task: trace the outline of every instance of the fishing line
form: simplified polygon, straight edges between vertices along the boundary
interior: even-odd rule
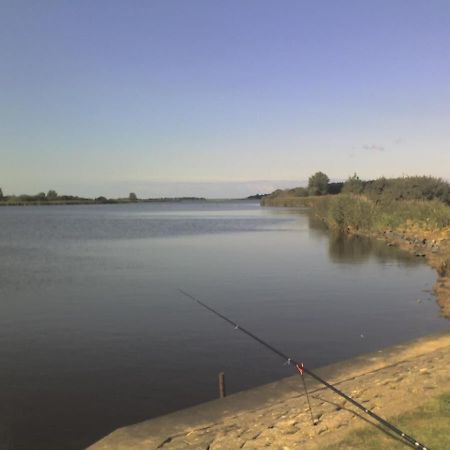
[[[412,447],[421,450],[432,450],[416,440],[416,439],[405,433],[355,400],[350,396],[341,391],[312,371],[306,368],[303,363],[295,360],[265,341],[214,309],[182,289],[178,289],[179,292],[231,325],[236,329],[247,335],[283,359],[289,365],[293,365],[301,376],[305,373],[307,374],[326,387],[334,392],[377,421],[382,425],[403,439],[403,441]],[[307,396],[308,402],[310,408],[309,396]]]

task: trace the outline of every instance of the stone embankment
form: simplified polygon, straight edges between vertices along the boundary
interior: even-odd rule
[[[307,378],[314,418],[319,422],[313,426],[308,405],[298,375],[283,380],[161,417],[117,430],[92,446],[89,450],[111,450],[152,449],[175,450],[187,449],[204,450],[237,449],[259,449],[266,448],[278,450],[301,449],[317,449],[336,444],[345,437],[348,432],[366,425],[371,420],[359,410],[329,390]],[[433,396],[450,389],[450,332],[417,340],[319,369],[317,373],[378,414],[388,418],[417,407]]]

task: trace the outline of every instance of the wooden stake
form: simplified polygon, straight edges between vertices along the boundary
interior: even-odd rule
[[[220,398],[224,398],[226,395],[225,384],[225,380],[224,376],[225,376],[224,372],[220,372],[219,375],[219,394]]]

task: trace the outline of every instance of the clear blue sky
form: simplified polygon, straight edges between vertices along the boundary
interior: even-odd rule
[[[139,196],[174,195],[239,196],[280,186],[298,184],[319,169],[334,179],[344,179],[355,171],[363,178],[420,174],[450,177],[450,0],[324,1],[200,0],[65,0],[0,0],[0,185],[5,193],[39,192],[53,188],[62,193],[118,196],[135,190]]]

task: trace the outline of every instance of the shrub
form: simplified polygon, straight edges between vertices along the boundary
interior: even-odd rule
[[[348,178],[344,184],[343,183],[342,193],[353,194],[360,194],[363,192],[364,188],[364,182],[360,179],[356,173],[354,173],[354,175]]]
[[[299,197],[305,197],[309,195],[307,189],[303,187],[298,187],[288,190],[288,193],[291,195]]]
[[[376,201],[389,202],[397,200],[431,200],[436,199],[450,205],[450,188],[449,183],[441,179],[427,176],[415,176],[413,177],[407,177],[388,179],[384,178],[380,178],[376,180],[366,182],[364,187],[363,194]]]
[[[340,182],[331,182],[333,183],[328,183],[327,189],[327,193],[330,194],[335,195],[341,193],[344,183]]]

